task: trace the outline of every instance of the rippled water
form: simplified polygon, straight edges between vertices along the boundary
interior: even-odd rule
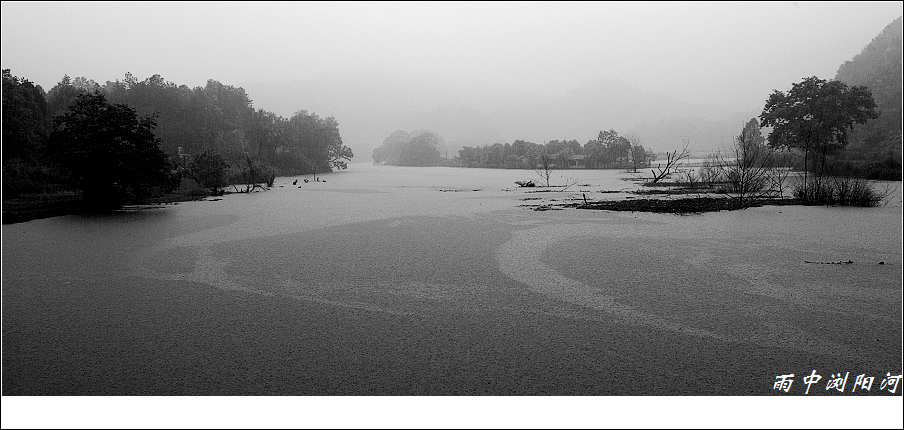
[[[899,365],[901,312],[901,190],[896,189],[888,205],[879,208],[767,207],[690,216],[578,210],[534,212],[520,205],[555,200],[607,197],[598,191],[636,190],[635,175],[615,170],[569,170],[554,173],[553,184],[572,184],[565,192],[540,193],[513,185],[515,180],[536,178],[533,172],[514,170],[354,166],[348,171],[323,176],[326,182],[291,184],[296,178],[279,178],[273,190],[94,217],[68,216],[3,226],[4,388],[24,392],[105,392],[196,393],[481,392],[479,382],[448,374],[481,375],[494,381],[489,393],[704,393],[715,387],[711,379],[730,371],[750,377],[815,364],[844,365],[882,372]],[[107,376],[111,367],[141,375],[138,382],[117,385]],[[669,380],[625,385],[627,377],[643,371]],[[240,364],[239,385],[210,374],[210,369],[233,372]],[[115,356],[157,359],[154,365],[122,364]],[[767,383],[719,392],[769,392]],[[576,383],[589,372],[611,386]],[[185,382],[177,389],[161,369],[178,373]],[[686,382],[689,374],[710,374],[708,382]],[[302,361],[272,362],[288,354],[305,354]],[[854,265],[809,264],[841,260],[854,260]],[[309,378],[289,384],[285,372]],[[408,372],[408,376],[392,379],[393,372]],[[356,381],[345,386],[335,378]]]

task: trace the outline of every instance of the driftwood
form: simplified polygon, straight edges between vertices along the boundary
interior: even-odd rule
[[[232,185],[236,193],[250,193],[256,190],[256,189],[260,189],[261,191],[265,191],[269,190],[269,188],[257,183],[252,184],[244,184],[242,190],[238,189],[237,185],[234,184]]]

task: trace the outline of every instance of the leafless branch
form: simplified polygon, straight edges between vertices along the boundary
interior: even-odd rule
[[[671,174],[680,161],[689,158],[690,155],[687,149],[687,142],[681,149],[666,153],[667,156],[666,161],[664,166],[660,165],[657,169],[651,169],[652,177],[649,183],[652,184],[656,184]]]

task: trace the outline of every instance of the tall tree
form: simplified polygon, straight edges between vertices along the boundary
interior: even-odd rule
[[[745,125],[740,134],[736,140],[743,144],[742,150],[747,151],[753,151],[764,145],[766,141],[762,134],[759,122],[756,118],[751,118]]]
[[[83,198],[92,208],[108,208],[117,206],[125,201],[145,197],[157,186],[163,186],[168,179],[169,165],[166,157],[159,147],[159,140],[153,135],[154,121],[151,117],[139,118],[133,108],[120,104],[108,104],[103,94],[83,94],[77,97],[66,113],[55,118],[50,143],[51,152],[63,167],[69,171],[73,183],[83,191]]]
[[[810,170],[809,159],[811,152],[819,156],[818,165],[820,175],[824,171],[826,156],[843,147],[847,142],[849,132],[854,124],[861,124],[872,118],[877,118],[876,106],[868,88],[861,86],[850,87],[839,81],[828,81],[812,76],[794,84],[788,92],[776,90],[770,95],[760,116],[763,126],[773,128],[768,138],[769,145],[775,148],[780,147],[798,148],[805,152],[805,175]]]

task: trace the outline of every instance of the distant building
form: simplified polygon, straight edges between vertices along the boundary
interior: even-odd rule
[[[574,168],[581,169],[585,168],[585,155],[572,155],[568,157],[568,168]]]

